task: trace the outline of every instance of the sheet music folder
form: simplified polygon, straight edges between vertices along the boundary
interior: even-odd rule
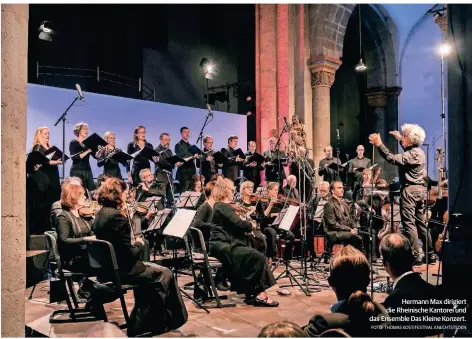
[[[45,155],[38,151],[34,151],[28,154],[26,164],[28,168],[32,168],[36,165],[43,165],[49,163],[49,158],[45,156]]]
[[[158,153],[153,149],[150,147],[145,147],[140,150],[136,152],[131,155],[135,159],[138,155],[142,157],[152,161],[152,157],[155,156],[159,157],[159,153]]]
[[[249,156],[247,159],[246,165],[247,167],[250,163],[255,162],[259,165],[265,160],[263,156],[262,155],[258,153],[254,153],[254,154]]]
[[[94,152],[97,152],[99,146],[106,146],[107,144],[107,142],[98,135],[99,134],[94,133],[93,134],[89,136],[82,141],[82,143]]]
[[[184,237],[192,222],[196,213],[195,210],[182,209],[178,209],[176,213],[172,219],[163,231],[163,234],[167,236],[172,236],[180,238]]]
[[[120,150],[120,151],[114,154],[111,158],[118,162],[122,164],[126,164],[129,161],[133,159],[133,157],[129,154],[125,152]]]
[[[45,155],[51,160],[62,160],[62,156],[63,152],[58,148],[55,146],[51,146],[45,153]],[[70,157],[65,154],[64,155],[64,159],[66,162],[69,158]],[[52,154],[52,155],[50,158],[49,155]]]

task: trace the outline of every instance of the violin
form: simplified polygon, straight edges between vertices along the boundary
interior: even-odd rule
[[[95,214],[99,211],[101,207],[98,203],[97,201],[92,201],[88,202],[79,208],[78,211],[79,215],[86,218],[91,218],[95,217]]]

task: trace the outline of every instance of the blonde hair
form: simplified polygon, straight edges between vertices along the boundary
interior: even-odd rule
[[[239,191],[240,194],[242,194],[243,190],[249,186],[252,186],[254,189],[254,185],[255,186],[253,182],[247,180],[242,183],[241,183]]]
[[[217,180],[212,193],[215,202],[222,202],[228,198],[231,198],[233,194],[234,184],[230,179],[224,178],[219,177]]]
[[[88,124],[83,122],[80,122],[75,125],[73,130],[74,134],[74,135],[79,136],[80,132],[81,129],[85,127],[88,127]]]
[[[46,129],[49,130],[49,128],[45,126],[41,126],[36,129],[33,139],[33,143],[32,147],[33,147],[38,144],[39,144],[46,148],[46,149],[50,148],[50,145],[48,144],[43,144],[43,142],[41,142],[42,137],[41,136],[42,131]]]
[[[266,185],[267,192],[268,191],[272,190],[276,185],[278,188],[279,184],[278,182],[268,182]]]
[[[107,131],[104,135],[104,139],[108,144],[108,138],[110,135],[114,135],[116,136],[113,132],[109,131]]]

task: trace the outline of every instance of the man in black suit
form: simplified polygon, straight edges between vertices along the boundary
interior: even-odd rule
[[[255,162],[247,163],[247,161],[244,165],[243,170],[243,174],[246,179],[247,180],[253,182],[256,189],[260,186],[261,180],[261,175],[260,173],[263,169],[263,167],[259,164]],[[253,140],[248,143],[248,152],[245,153],[246,159],[247,160],[248,159],[256,153],[256,144]]]
[[[180,193],[190,190],[192,183],[192,177],[196,172],[196,166],[199,166],[199,160],[195,166],[195,160],[189,160],[177,169],[176,178],[179,182],[180,186]],[[182,158],[188,158],[193,156],[196,160],[198,158],[198,154],[193,155],[187,150],[191,146],[189,142],[190,132],[189,127],[181,127],[180,131],[182,139],[175,146],[174,150],[176,155]]]
[[[160,142],[159,146],[155,148],[155,151],[159,153],[159,161],[156,163],[155,180],[165,186],[166,194],[166,205],[169,206],[173,203],[173,196],[172,192],[171,185],[173,185],[173,177],[172,172],[174,167],[168,160],[169,158],[173,156],[171,149],[169,148],[171,140],[169,133],[162,133],[160,136]],[[175,165],[177,168],[184,164],[178,161]]]
[[[385,236],[380,243],[380,249],[383,260],[383,264],[387,273],[389,274],[393,281],[393,290],[385,300],[383,304],[388,311],[394,310],[394,312],[389,312],[391,316],[410,315],[416,314],[409,312],[412,309],[417,309],[421,307],[430,310],[436,306],[431,303],[431,300],[437,300],[441,297],[437,288],[423,280],[420,274],[413,271],[413,264],[414,258],[412,248],[410,242],[404,235],[397,233],[393,233]],[[395,331],[395,336],[408,336],[406,337],[419,336],[423,337],[440,333],[436,330],[418,329],[414,330],[410,329],[409,330]],[[434,325],[435,324],[422,321],[412,321],[407,324],[423,325],[428,324]],[[421,316],[439,316],[443,315],[429,311],[432,313],[421,313]],[[392,325],[400,325],[405,322],[394,322],[393,320]],[[405,301],[412,301],[416,303],[405,303]],[[444,305],[436,305],[439,307],[448,307]],[[400,308],[407,311],[398,312]]]
[[[222,154],[229,158],[234,158],[234,161],[233,159],[229,161],[225,164],[223,164],[223,168],[222,173],[225,177],[235,182],[239,175],[240,167],[240,163],[244,161],[241,157],[240,159],[239,154],[235,159],[233,154],[236,149],[238,141],[238,137],[234,135],[228,136],[228,147],[221,149]]]
[[[213,149],[213,138],[208,135],[203,138],[203,153],[201,167],[201,173],[204,177],[206,183],[210,182],[213,175],[218,174],[218,167],[215,163],[213,156],[215,152]]]

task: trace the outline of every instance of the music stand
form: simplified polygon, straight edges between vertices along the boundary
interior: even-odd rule
[[[194,218],[196,211],[188,209],[178,209],[173,217],[169,223],[163,231],[163,235],[178,238],[183,240]],[[194,302],[197,306],[203,309],[208,313],[209,313],[208,309],[202,303],[197,301],[186,292],[180,286],[179,288],[180,292],[190,300]],[[178,285],[178,271],[174,267],[173,273],[175,277],[176,284]],[[177,254],[176,250],[173,250],[173,261],[177,260]]]
[[[185,191],[178,197],[176,204],[176,208],[196,209],[197,204],[200,198],[202,193],[199,192]]]
[[[142,230],[143,234],[151,231],[155,231],[160,230],[170,214],[171,214],[172,210],[170,209],[163,209],[165,210],[158,211],[157,214],[149,224],[149,226],[146,230]]]

